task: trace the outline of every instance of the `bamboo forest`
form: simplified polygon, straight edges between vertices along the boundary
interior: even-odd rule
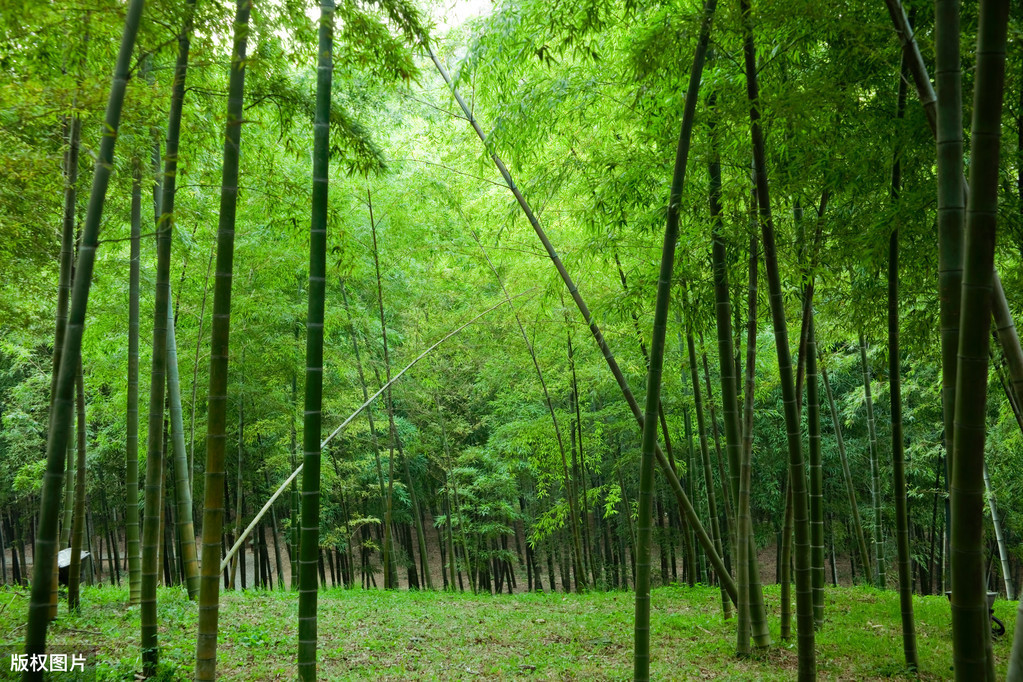
[[[969,0],[0,0],[0,679],[47,680],[816,680],[1023,680],[1023,350],[1015,321],[1023,312],[1023,1]]]

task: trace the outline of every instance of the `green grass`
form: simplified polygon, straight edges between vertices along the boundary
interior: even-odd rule
[[[584,595],[530,594],[475,597],[469,594],[327,590],[319,596],[319,666],[321,680],[408,679],[553,679],[624,680],[631,676],[633,594],[600,591]],[[652,601],[652,675],[658,679],[730,679],[785,680],[794,678],[796,663],[794,645],[784,644],[746,661],[734,658],[734,621],[722,622],[718,589],[667,587],[654,590]],[[860,587],[829,589],[826,594],[826,623],[817,640],[819,678],[854,680],[912,678],[904,671],[897,592]],[[228,680],[291,680],[295,673],[297,595],[283,591],[222,594],[218,678]],[[49,645],[96,654],[98,679],[129,679],[140,669],[138,607],[126,607],[127,589],[84,588],[81,613],[70,617],[64,610],[50,629]],[[163,589],[159,592],[161,661],[164,679],[192,679],[197,607],[178,589]],[[918,597],[915,601],[921,680],[944,679],[951,677],[950,611],[945,597]],[[9,648],[20,649],[27,604],[26,591],[0,591],[0,631]],[[995,612],[1007,625],[1008,633],[994,644],[1000,679],[1004,679],[1015,619],[1015,603],[999,601]],[[765,588],[773,637],[778,638],[778,587]],[[8,659],[0,662],[0,676],[10,675]]]

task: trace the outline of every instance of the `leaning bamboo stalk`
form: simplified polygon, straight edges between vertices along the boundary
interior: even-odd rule
[[[320,444],[321,449],[330,442],[358,416],[394,383],[421,360],[447,340],[489,313],[504,305],[509,304],[507,299],[487,309],[445,335],[415,358],[364,402],[351,414],[324,440]],[[257,524],[278,498],[303,469],[304,464],[298,466],[295,470],[279,487],[236,540],[234,544],[226,554],[220,564],[221,571],[227,568],[234,555]],[[530,293],[535,289],[530,289],[510,297],[514,299]]]
[[[708,504],[708,510],[711,520],[712,535],[718,552],[723,554],[714,486],[703,407],[699,385],[699,378],[694,339],[690,329],[686,339],[695,407],[696,411],[700,450]],[[731,604],[723,587],[721,587],[723,617],[727,620],[731,617]],[[679,346],[683,344],[679,335]],[[740,579],[740,600],[742,588]]]
[[[52,576],[56,562],[60,500],[64,478],[64,465],[70,431],[75,375],[81,356],[82,338],[104,204],[113,168],[114,153],[134,46],[144,4],[143,0],[132,0],[128,3],[124,27],[106,110],[103,129],[85,221],[83,225],[64,345],[56,387],[51,425],[47,439],[46,464],[42,485],[34,567],[24,650],[28,655],[45,653],[46,632],[49,619]],[[42,680],[42,670],[26,672],[25,679]]]

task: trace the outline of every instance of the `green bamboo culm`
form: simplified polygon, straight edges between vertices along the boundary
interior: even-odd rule
[[[872,578],[879,589],[884,589],[886,585],[885,555],[883,541],[883,533],[878,452],[871,386],[871,373],[867,353],[867,346],[865,335],[861,332],[859,336],[859,352],[863,379],[868,436],[868,451],[872,482],[871,486],[873,517],[872,548],[872,560],[874,571]]]
[[[64,476],[64,468],[71,423],[75,376],[80,359],[86,312],[104,203],[113,167],[114,153],[132,54],[144,4],[143,0],[130,0],[127,6],[126,18],[105,115],[103,132],[93,176],[93,182],[82,230],[65,338],[54,399],[46,453],[46,467],[41,488],[39,518],[36,536],[32,585],[26,631],[25,654],[45,654],[46,632],[49,619],[51,583],[57,553],[58,521]],[[42,680],[42,674],[42,670],[25,672],[25,680]]]
[[[936,138],[938,254],[938,276],[942,379],[942,401],[945,449],[949,456],[948,466],[951,471],[955,424],[955,400],[963,255],[963,240],[966,198],[963,189],[963,145],[960,40],[960,0],[935,0],[935,30]]]
[[[709,39],[710,29],[716,6],[716,0],[706,0],[687,90],[667,210],[666,226],[657,289],[645,400],[639,489],[634,638],[634,680],[644,681],[650,678],[650,552],[654,487],[654,465],[667,320],[669,310],[682,195],[699,90]]]
[[[723,231],[721,196],[722,181],[714,112],[709,119],[711,154],[708,164],[709,186],[709,206],[712,228],[712,248],[711,253],[715,302],[715,311],[721,390],[722,410],[728,466],[728,481],[722,481],[722,486],[727,486],[728,499],[738,500],[742,445],[742,430],[739,417],[737,367],[735,362],[731,320],[732,316]],[[753,591],[749,604],[751,609],[750,626],[757,649],[766,649],[772,645],[760,586],[758,581],[750,586]],[[744,552],[747,565],[745,572],[746,580],[760,574],[754,546]],[[709,103],[711,111],[715,109],[715,98],[712,94]],[[738,528],[738,520],[730,515],[733,527]],[[747,544],[754,541],[751,534],[747,539]],[[738,564],[738,545],[736,545],[736,559]],[[741,656],[742,647],[738,647],[738,652]],[[738,532],[733,539],[738,542]]]
[[[199,571],[194,532],[192,498],[188,475],[188,461],[185,443],[182,408],[178,371],[173,309],[168,305],[167,332],[167,372],[172,444],[172,462],[174,475],[176,527],[183,571],[183,575],[189,599],[194,600],[199,596]]]
[[[64,159],[65,179],[64,201],[59,268],[58,295],[52,362],[50,392],[50,415],[52,420],[53,404],[65,337],[72,276],[72,268],[74,249],[74,233],[80,141],[81,119],[74,114],[68,128],[68,148]],[[63,520],[60,531],[60,547],[65,547],[70,534],[72,498],[66,494],[70,487],[70,467],[65,465],[65,487]],[[58,600],[58,576],[56,562],[51,582],[50,620],[56,619]]]
[[[809,310],[808,329],[806,348],[806,373],[809,489],[810,493],[810,525],[813,608],[815,628],[820,629],[824,623],[824,524],[823,475],[821,441],[817,354],[817,346],[813,311]]]
[[[179,52],[175,68],[166,144],[165,168],[160,201],[156,202],[158,219],[156,229],[157,255],[148,428],[144,511],[142,523],[141,622],[141,644],[144,676],[155,675],[159,657],[157,602],[156,590],[159,577],[159,561],[163,508],[162,504],[164,484],[164,406],[168,388],[169,340],[173,338],[173,318],[170,302],[170,272],[177,152],[188,55],[191,14],[189,10],[179,41]],[[179,438],[174,438],[174,447],[184,456],[183,426]],[[178,395],[178,418],[180,422],[180,395]],[[194,547],[191,565],[194,571]],[[172,357],[176,364],[176,349]]]
[[[129,604],[138,604],[141,596],[141,557],[138,495],[139,489],[138,472],[138,430],[139,316],[141,205],[141,166],[138,158],[133,158],[132,163],[133,168],[129,276],[128,374],[127,380],[126,451],[126,512],[125,521],[126,549],[129,571]]]
[[[953,657],[956,680],[981,680],[993,676],[987,651],[990,634],[985,579],[984,494],[983,472],[986,423],[988,364],[991,322],[991,302],[998,201],[999,150],[1005,69],[1005,55],[1009,4],[1007,0],[984,0],[980,1],[971,139],[969,190],[966,217],[955,408],[955,434],[952,461],[951,506],[952,521],[951,544]]]
[[[309,283],[306,343],[306,367],[303,436],[303,466],[301,500],[301,519],[298,644],[298,678],[304,681],[315,681],[317,673],[317,562],[319,555],[319,513],[321,448],[323,328],[325,303],[326,243],[329,177],[329,123],[332,71],[334,0],[320,0],[319,39],[313,157],[313,180],[311,214]]]
[[[196,599],[199,591],[199,577],[193,525],[192,503],[188,459],[185,443],[173,312],[170,302],[170,290],[168,285],[166,312],[166,350],[167,380],[171,429],[177,529],[184,579],[190,600]],[[165,235],[169,243],[175,222],[174,209],[179,142],[195,0],[187,0],[184,23],[178,39],[178,53],[174,72],[165,149],[160,222],[160,235]]]
[[[902,625],[904,657],[909,670],[914,671],[919,667],[918,662],[913,604],[912,564],[905,465],[901,397],[901,361],[899,337],[899,231],[897,227],[892,232],[889,243],[888,276],[888,337],[890,412],[893,468],[893,493],[895,500],[896,528],[900,605]],[[899,143],[895,143],[896,150],[891,173],[891,200],[898,211],[902,172]],[[901,64],[897,99],[896,120],[901,121],[904,117],[906,102],[908,73],[904,55]]]
[[[809,509],[805,469],[800,434],[799,416],[789,347],[785,308],[778,265],[766,167],[766,153],[760,121],[760,110],[756,55],[748,0],[740,0],[740,10],[744,40],[744,57],[758,205],[764,257],[786,423],[790,478],[795,523],[798,679],[805,682],[816,679],[815,638],[810,564]]]
[[[757,333],[758,253],[758,240],[755,230],[751,229],[749,252],[749,278],[747,298],[747,337],[744,391],[743,444],[741,455],[739,486],[736,513],[737,560],[736,577],[739,587],[736,655],[742,657],[750,655],[750,638],[752,631],[766,632],[766,643],[770,644],[761,583],[757,571],[751,570],[750,554],[756,550],[752,529],[752,518],[750,510],[750,493],[752,474],[752,452],[754,409],[754,389]],[[756,228],[756,195],[754,190],[751,197],[751,228]],[[754,627],[753,616],[761,617],[761,622]]]
[[[233,47],[230,71],[227,118],[224,146],[211,337],[207,427],[207,456],[206,460],[198,625],[195,679],[200,682],[214,682],[216,675],[216,656],[219,608],[221,537],[223,528],[224,506],[227,395],[231,297],[240,149],[246,53],[251,5],[251,0],[238,0],[233,26]]]
[[[80,364],[75,379],[77,426],[77,443],[75,464],[74,509],[71,538],[71,556],[68,581],[68,607],[70,612],[77,612],[80,608],[81,553],[83,549],[85,537],[86,505],[85,501],[86,483],[86,447],[87,443],[84,392],[84,383]]]

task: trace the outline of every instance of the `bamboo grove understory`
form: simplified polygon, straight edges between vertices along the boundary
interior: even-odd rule
[[[28,596],[23,653],[47,653],[50,623],[92,607],[81,585],[121,585],[140,618],[138,673],[215,680],[230,607],[222,594],[256,589],[295,592],[294,673],[301,681],[321,678],[324,588],[502,593],[624,590],[634,595],[632,677],[650,680],[663,642],[651,619],[659,585],[713,585],[738,658],[770,666],[766,651],[791,646],[798,680],[834,673],[819,651],[829,624],[828,591],[856,584],[898,592],[903,674],[930,664],[913,608],[920,596],[947,596],[951,615],[949,668],[958,680],[1023,679],[1023,606],[1010,639],[992,633],[989,598],[1016,599],[1023,580],[1021,458],[1023,439],[1023,352],[1015,324],[1023,281],[1023,8],[1006,0],[812,3],[729,0],[456,3],[450,9],[403,0],[209,3],[204,0],[79,0],[61,5],[30,3],[0,18],[0,265],[0,551],[0,579]],[[170,670],[160,632],[164,597],[175,588],[198,605],[192,668]]]

